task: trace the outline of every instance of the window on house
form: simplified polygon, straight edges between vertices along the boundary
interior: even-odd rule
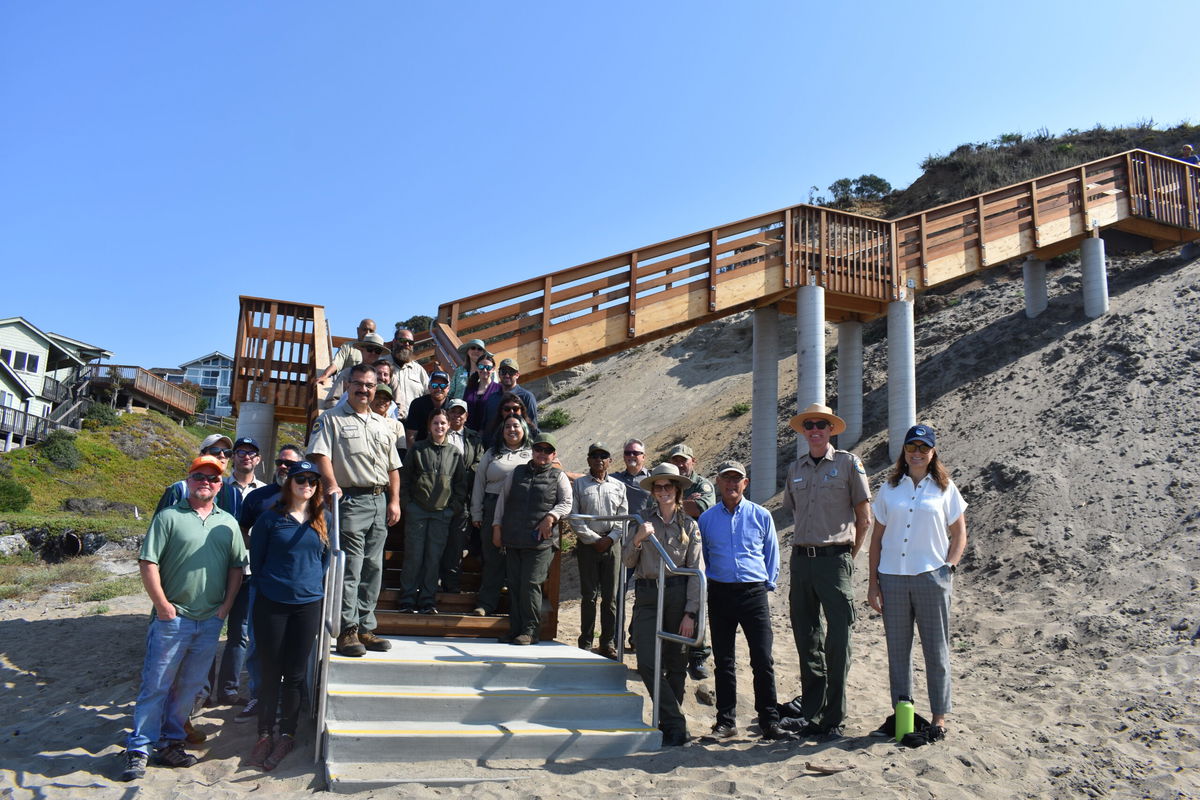
[[[206,387],[214,387],[218,386],[219,374],[220,374],[218,370],[202,370],[200,385]]]
[[[16,396],[6,391],[0,390],[0,407],[12,407]]]
[[[40,359],[39,355],[24,353],[26,352],[3,349],[0,352],[0,359],[17,370],[32,372],[37,372]]]
[[[11,366],[12,362],[12,351],[8,349],[0,349],[0,360],[7,364]]]

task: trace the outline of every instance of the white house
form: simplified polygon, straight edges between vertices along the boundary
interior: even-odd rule
[[[233,358],[216,350],[211,353],[181,364],[179,368],[183,371],[183,379],[199,386],[203,395],[209,402],[207,413],[222,417],[231,415],[233,411],[230,398],[232,388]],[[172,376],[166,376],[168,381]]]

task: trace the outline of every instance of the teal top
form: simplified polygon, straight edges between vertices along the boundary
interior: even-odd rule
[[[200,621],[212,618],[224,601],[229,569],[242,569],[248,562],[247,551],[236,519],[229,513],[215,506],[207,518],[202,519],[185,499],[162,510],[153,517],[139,555],[139,560],[157,564],[164,594],[184,618]]]

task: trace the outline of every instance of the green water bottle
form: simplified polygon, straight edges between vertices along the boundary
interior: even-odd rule
[[[902,696],[895,705],[895,741],[900,742],[905,735],[914,731],[914,706],[911,698]]]

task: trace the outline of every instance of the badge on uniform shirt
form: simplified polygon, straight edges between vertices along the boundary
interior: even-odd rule
[[[855,471],[861,474],[865,474],[865,469],[860,459],[854,456],[853,461],[855,467]]]
[[[838,472],[836,468],[831,468],[826,476],[826,481],[830,478],[834,478],[838,476]]]
[[[313,424],[312,431],[314,434],[320,432],[322,428],[322,423],[319,419]]]
[[[358,426],[354,424],[346,425],[341,429],[341,434],[346,438],[355,438],[359,436]]]

